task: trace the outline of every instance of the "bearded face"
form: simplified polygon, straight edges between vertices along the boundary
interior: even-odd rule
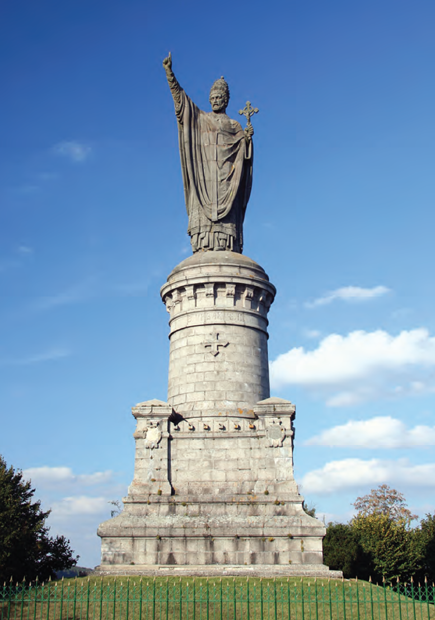
[[[213,112],[219,113],[220,112],[225,112],[226,108],[228,104],[228,98],[225,92],[221,89],[212,88],[209,99]]]

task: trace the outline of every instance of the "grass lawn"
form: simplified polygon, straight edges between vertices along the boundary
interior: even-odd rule
[[[252,619],[349,620],[354,618],[384,620],[435,619],[434,588],[402,586],[407,595],[397,593],[393,589],[355,580],[343,581],[307,578],[273,579],[230,577],[221,578],[155,577],[91,577],[67,579],[30,588],[11,589],[12,596],[5,597],[6,587],[0,607],[0,620],[29,620],[154,620],[161,619],[224,620]]]

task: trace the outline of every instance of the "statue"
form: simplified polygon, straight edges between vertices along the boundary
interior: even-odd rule
[[[219,79],[212,85],[209,99],[213,110],[208,113],[201,111],[186,94],[179,84],[172,70],[172,61],[170,52],[163,62],[168,82],[174,101],[178,127],[180,153],[186,208],[189,220],[188,227],[193,252],[213,250],[226,250],[241,253],[243,249],[243,222],[252,184],[253,148],[252,137],[254,133],[250,118],[259,109],[253,109],[248,102],[244,111],[240,111],[249,121],[244,131],[240,124],[225,114],[229,99],[229,88],[223,77]]]

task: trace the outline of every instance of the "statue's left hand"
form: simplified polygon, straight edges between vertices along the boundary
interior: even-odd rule
[[[244,131],[246,139],[249,141],[251,140],[253,135],[254,135],[254,130],[252,124],[248,124],[245,129]]]

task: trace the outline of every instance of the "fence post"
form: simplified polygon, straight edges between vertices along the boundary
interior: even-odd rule
[[[234,615],[234,619],[236,619],[236,589],[235,578],[233,578],[233,599]]]
[[[90,595],[90,579],[88,576],[87,593],[87,601],[86,616],[86,620],[89,620],[89,613]]]
[[[20,620],[22,620],[23,619],[24,603],[25,582],[25,578],[23,578],[22,589],[21,611]],[[426,588],[427,590],[427,585]]]
[[[385,620],[388,620],[387,601],[386,592],[386,583],[385,576],[383,576],[383,582],[384,596],[385,614]]]
[[[360,618],[360,607],[359,602],[360,604],[359,597],[359,587],[358,580],[356,577],[356,594],[357,612],[357,619],[359,620]]]
[[[415,596],[414,589],[413,578],[412,576],[410,580],[411,582],[411,592],[413,608],[413,614],[414,620],[416,620],[416,616],[415,601]]]
[[[274,614],[275,620],[277,620],[277,605],[276,580],[276,576],[274,579]]]
[[[332,620],[332,596],[331,585],[331,581],[332,580],[328,579],[328,584],[329,602],[329,614],[330,620]]]
[[[155,593],[155,576],[153,579],[152,599],[152,620],[155,620]]]
[[[263,580],[261,577],[260,582],[260,616],[261,620],[263,620]]]
[[[196,595],[196,580],[194,577],[193,582],[193,620],[195,620],[196,614],[196,599],[195,601]]]
[[[371,577],[370,575],[369,580],[370,598],[370,602],[371,616],[372,620],[374,618],[373,609],[373,587]]]
[[[128,620],[129,610],[129,591],[130,589],[129,578],[127,575],[127,585],[126,604],[126,611],[125,620]],[[122,600],[121,602],[121,615],[122,613]]]
[[[429,596],[428,587],[427,576],[425,576],[425,596],[426,600],[427,610],[428,620],[430,617]],[[434,602],[435,604],[435,601]]]

